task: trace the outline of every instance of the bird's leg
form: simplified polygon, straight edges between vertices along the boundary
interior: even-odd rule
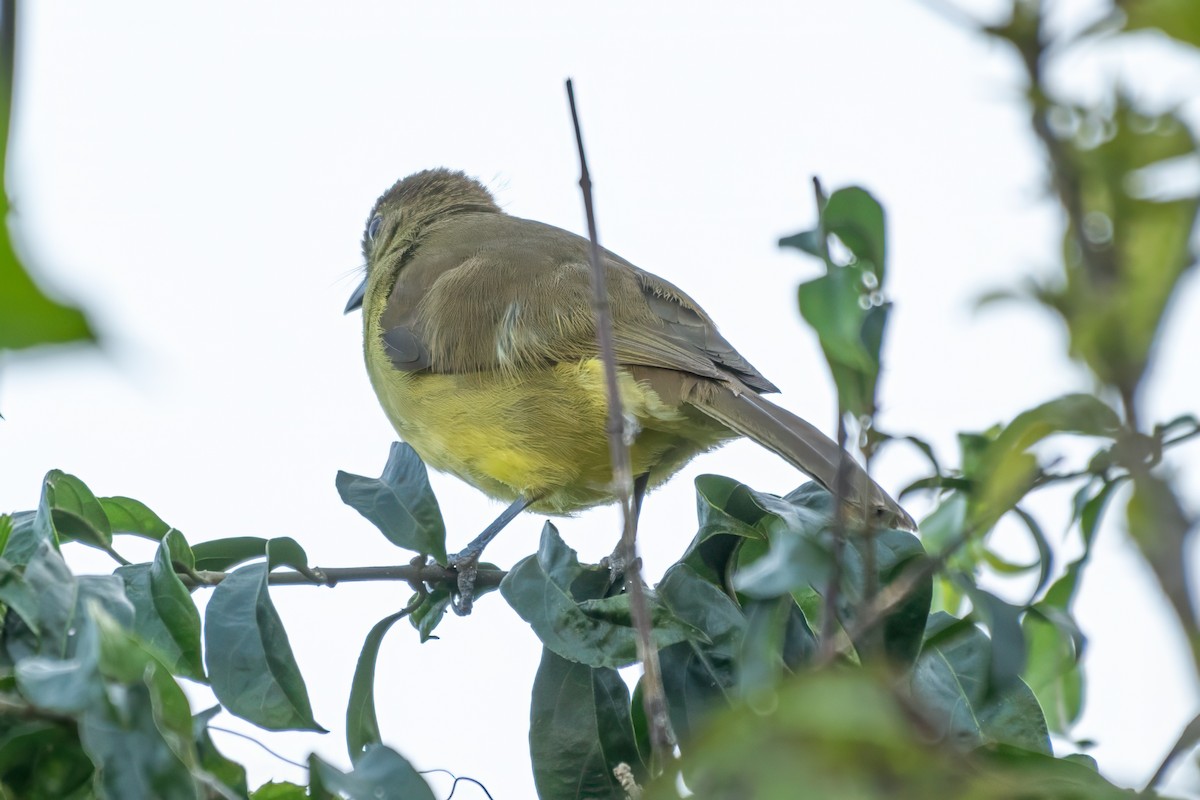
[[[625,561],[624,542],[619,541],[612,554],[601,561],[601,565],[608,567],[610,575],[610,590],[621,583],[628,565]],[[636,534],[642,503],[648,487],[649,473],[643,473],[634,479],[632,503],[633,527]]]
[[[453,597],[450,604],[457,615],[464,616],[470,614],[473,601],[475,582],[480,558],[485,548],[511,520],[531,504],[534,499],[519,497],[508,507],[478,536],[461,551],[448,559],[449,566],[457,570],[457,601]]]

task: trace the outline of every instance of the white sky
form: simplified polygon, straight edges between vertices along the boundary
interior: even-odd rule
[[[365,380],[359,316],[343,317],[364,220],[375,198],[397,178],[432,165],[459,167],[489,183],[507,211],[579,231],[584,225],[563,78],[576,78],[603,244],[696,296],[744,354],[784,390],[779,401],[829,430],[834,396],[814,338],[798,321],[794,287],[818,267],[774,243],[813,221],[810,175],[832,188],[858,181],[875,192],[889,210],[891,315],[881,426],[928,437],[953,464],[956,431],[981,429],[1062,392],[1090,388],[1081,370],[1063,361],[1063,331],[1046,314],[1015,306],[975,313],[973,297],[1054,265],[1056,210],[1043,199],[1039,159],[1018,103],[1017,65],[1003,49],[962,32],[917,2],[749,3],[734,17],[723,3],[260,3],[60,2],[23,3],[16,123],[10,170],[19,234],[42,277],[85,303],[107,340],[101,352],[8,359],[0,379],[0,510],[34,507],[41,476],[55,466],[81,476],[97,493],[139,497],[194,541],[233,535],[295,536],[318,566],[400,563],[408,559],[337,498],[336,469],[377,476],[394,436]],[[497,799],[533,796],[526,746],[529,690],[540,651],[535,637],[498,596],[486,597],[469,620],[448,619],[427,646],[404,624],[394,629],[381,652],[377,693],[384,738],[421,768],[443,767],[484,781]],[[1179,634],[1114,515],[1104,529],[1077,609],[1089,639],[1090,705],[1077,731],[1112,778],[1140,786],[1200,704]],[[282,588],[274,592],[326,734],[255,734],[296,760],[313,750],[344,764],[344,707],[357,654],[368,628],[407,599],[402,585],[346,585],[334,589]],[[702,458],[649,500],[643,519],[643,550],[655,575],[682,551],[695,529],[691,477],[719,471],[766,491],[787,492],[802,479],[782,461],[746,442]],[[1092,95],[1104,81],[1124,74],[1138,95],[1159,102],[1200,96],[1200,61],[1150,34],[1123,46],[1089,44],[1055,75],[1062,85]],[[1200,338],[1200,291],[1193,276],[1179,296],[1145,403],[1148,421],[1200,409],[1193,343]],[[478,532],[500,508],[450,477],[433,476],[455,549]],[[616,515],[605,509],[558,523],[568,542],[593,561],[612,549]],[[221,746],[250,767],[252,784],[304,775],[243,741],[217,733]],[[543,519],[526,514],[488,552],[505,566],[535,549]],[[920,471],[920,461],[897,452],[879,461],[881,482],[896,489]],[[1200,453],[1195,445],[1175,460],[1192,510],[1200,497]],[[1040,503],[1049,531],[1062,538],[1065,496]],[[1062,17],[1077,23],[1093,4],[1064,3]],[[108,570],[86,555],[75,563]],[[484,796],[464,785],[456,797]]]

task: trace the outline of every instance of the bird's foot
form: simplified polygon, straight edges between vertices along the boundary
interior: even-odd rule
[[[471,613],[475,591],[475,586],[482,549],[469,547],[459,553],[452,556],[448,559],[448,565],[457,572],[457,592],[451,596],[451,607],[457,616],[466,616]]]
[[[624,584],[627,570],[629,566],[626,561],[623,546],[619,543],[611,554],[600,561],[600,566],[607,568],[609,572],[609,585],[608,594],[613,594],[615,589],[620,589]]]

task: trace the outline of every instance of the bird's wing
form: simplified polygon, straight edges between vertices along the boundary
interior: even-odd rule
[[[407,371],[462,372],[511,371],[598,355],[587,240],[552,226],[505,215],[463,215],[432,233],[403,268],[381,319],[383,342],[395,368]],[[604,253],[617,362],[624,365],[667,368],[719,380],[733,378],[758,391],[778,391],[721,336],[706,313],[680,289],[612,254]]]

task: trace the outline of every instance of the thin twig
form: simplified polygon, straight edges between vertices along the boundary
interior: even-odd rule
[[[309,765],[294,761],[278,753],[265,744],[254,737],[239,731],[218,726],[208,725],[208,730],[227,734],[247,740],[257,745],[269,754],[285,763],[300,769],[307,770]]]
[[[608,405],[607,430],[613,472],[614,490],[623,515],[621,546],[626,575],[626,589],[630,597],[631,616],[636,630],[638,655],[644,670],[643,697],[651,744],[651,768],[654,773],[661,771],[674,748],[657,650],[653,642],[651,621],[636,546],[636,520],[632,503],[633,477],[624,415],[620,399],[606,273],[601,257],[594,211],[590,175],[587,165],[572,81],[567,79],[566,87],[581,169],[579,184],[582,192],[589,235],[594,304],[598,344],[604,372]]]

